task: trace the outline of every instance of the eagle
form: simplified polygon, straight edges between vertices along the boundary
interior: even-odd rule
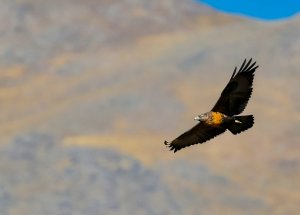
[[[183,148],[196,144],[201,144],[228,130],[235,135],[240,133],[252,127],[254,123],[254,119],[253,115],[236,116],[243,112],[251,96],[253,90],[252,85],[253,85],[254,73],[258,67],[255,62],[252,62],[252,58],[248,61],[244,60],[238,71],[236,66],[230,79],[213,108],[208,112],[197,116],[193,119],[200,121],[196,125],[170,142],[166,141],[164,143],[170,150],[175,152]]]

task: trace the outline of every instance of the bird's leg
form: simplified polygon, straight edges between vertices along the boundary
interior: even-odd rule
[[[240,123],[241,125],[242,122],[238,120],[234,119],[236,120],[233,122],[238,123]]]

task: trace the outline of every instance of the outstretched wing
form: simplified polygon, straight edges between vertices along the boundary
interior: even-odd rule
[[[252,58],[247,62],[246,58],[244,61],[238,72],[236,66],[233,73],[227,85],[222,92],[220,97],[215,105],[212,110],[213,111],[222,113],[231,116],[240,114],[245,108],[251,96],[252,92],[252,88],[254,73],[258,66],[255,66],[256,62],[250,63],[252,62]]]
[[[185,147],[187,147],[196,144],[200,144],[205,142],[224,132],[225,132],[226,129],[221,127],[214,127],[208,126],[202,123],[198,123],[198,124],[186,132],[181,135],[171,142],[169,142],[165,141],[165,145],[166,145],[171,149],[169,150],[174,150],[174,153],[179,150]]]

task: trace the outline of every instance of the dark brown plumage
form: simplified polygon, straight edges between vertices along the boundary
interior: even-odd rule
[[[236,66],[228,83],[222,92],[220,97],[210,112],[200,115],[195,118],[199,123],[175,139],[171,142],[165,141],[165,145],[175,152],[185,147],[200,143],[203,143],[228,130],[235,135],[252,127],[254,122],[254,118],[252,115],[240,116],[234,116],[243,112],[252,94],[252,87],[255,71],[258,67],[255,62],[251,63],[252,59],[248,61],[245,59],[238,72]]]

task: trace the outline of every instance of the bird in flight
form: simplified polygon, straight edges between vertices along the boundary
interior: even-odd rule
[[[252,62],[252,58],[247,62],[246,58],[237,72],[237,68],[236,66],[228,83],[222,92],[220,97],[214,106],[211,111],[197,116],[195,118],[199,123],[172,141],[170,142],[164,141],[165,145],[175,152],[183,148],[196,144],[200,144],[205,142],[224,132],[228,129],[231,133],[235,135],[252,127],[254,123],[254,119],[253,115],[236,116],[243,112],[251,96],[253,88],[252,87],[254,77],[254,73],[258,66],[256,62]]]

